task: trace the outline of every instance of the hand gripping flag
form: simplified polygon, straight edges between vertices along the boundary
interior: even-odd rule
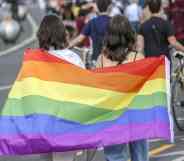
[[[78,67],[70,63],[48,54],[44,51],[36,49],[29,49],[25,52],[23,64],[15,82],[9,94],[6,102],[0,113],[0,155],[17,155],[67,151],[80,149],[100,147],[110,145],[124,143],[140,139],[148,139],[153,138],[170,139],[172,135],[172,130],[169,115],[169,78],[169,74],[167,61],[164,56],[156,58],[149,58],[115,67],[111,67],[89,71]]]

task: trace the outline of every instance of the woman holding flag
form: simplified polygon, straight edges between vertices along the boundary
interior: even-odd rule
[[[60,17],[54,14],[50,14],[50,15],[44,17],[37,33],[37,37],[39,42],[39,48],[43,49],[47,51],[51,54],[56,56],[62,59],[64,59],[68,61],[73,64],[77,65],[83,68],[84,68],[84,65],[82,61],[78,55],[71,50],[65,48],[68,46],[68,38],[66,30],[64,25]]]
[[[65,48],[68,46],[68,42],[67,33],[64,25],[60,17],[54,14],[50,14],[50,15],[44,17],[40,25],[39,29],[37,33],[37,38],[39,42],[39,48],[42,50],[49,52],[49,54],[50,54],[65,60],[80,67],[84,68],[84,64],[83,63],[79,56],[71,50]],[[72,161],[75,156],[76,151],[73,152],[57,154],[59,153],[53,153],[53,161],[58,160],[58,159],[61,161]]]
[[[97,63],[97,67],[99,68],[116,66],[118,65],[136,61],[143,58],[142,54],[138,53],[134,50],[135,46],[136,39],[136,35],[126,17],[118,15],[118,16],[113,17],[110,21],[110,23],[104,41],[104,46],[102,52],[102,53],[99,57]],[[147,141],[145,140],[138,140],[129,143],[130,152],[130,156],[132,161],[148,161],[148,148]],[[125,144],[120,144],[122,145],[117,145],[105,147],[104,150],[105,156],[107,161],[127,161],[128,159],[127,145]]]

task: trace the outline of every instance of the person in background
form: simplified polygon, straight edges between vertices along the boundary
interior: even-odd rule
[[[81,6],[82,11],[83,10],[88,10],[89,12],[87,15],[87,17],[86,22],[87,22],[96,17],[97,17],[98,9],[96,3],[92,2],[84,4]]]
[[[67,2],[69,3],[65,3],[63,7],[61,8],[63,8],[62,19],[65,20],[73,20],[73,22],[75,18],[72,8],[73,5],[72,2]]]
[[[41,10],[45,10],[47,6],[46,0],[37,0],[38,2],[39,7]]]
[[[139,0],[139,4],[143,9],[145,2],[145,0]]]
[[[148,5],[148,0],[145,0],[144,5],[142,11],[141,23],[140,21],[141,25],[143,23],[151,17],[151,15]]]
[[[129,4],[123,4],[126,2],[124,0],[124,3],[120,0],[112,0],[111,10],[110,13],[111,18],[112,17],[116,15],[123,15],[124,14],[124,10],[126,6],[127,5]]]
[[[59,5],[58,0],[48,0],[46,7],[46,12],[49,16],[49,14],[53,14],[60,15],[60,9]]]
[[[141,54],[135,51],[136,34],[134,30],[132,29],[130,24],[127,18],[124,16],[117,15],[110,20],[110,22],[106,35],[104,39],[104,44],[101,55],[99,57],[97,63],[97,68],[110,67],[131,62],[144,58],[145,57]],[[146,140],[138,140],[136,141],[131,142],[127,145],[128,144],[123,144],[104,147],[104,151],[105,157],[107,161],[127,161],[129,157],[128,158],[128,153],[127,149],[129,144],[131,160],[134,161],[148,161],[148,145]]]
[[[7,2],[11,4],[10,10],[11,10],[12,17],[16,20],[19,20],[18,13],[18,0],[6,0]]]
[[[83,9],[81,8],[79,12],[79,15],[76,19],[77,34],[80,34],[87,23],[88,19],[88,17],[87,16],[90,11],[89,9]],[[89,38],[86,38],[83,43],[84,46],[86,47],[90,47],[90,42]]]
[[[92,40],[93,52],[92,56],[92,60],[96,61],[100,53],[101,52],[103,39],[107,29],[108,23],[109,25],[110,17],[108,11],[111,4],[112,3],[111,0],[96,0],[96,4],[98,8],[99,12],[98,16],[97,17],[90,20],[84,28],[80,35],[74,39],[74,40],[70,42],[69,47],[72,47],[77,45],[81,43],[88,37],[90,37]]]
[[[177,50],[184,52],[184,46],[177,41],[175,35],[174,30],[170,22],[162,18],[160,14],[162,3],[162,1],[160,0],[149,0],[147,3],[152,16],[141,25],[138,37],[137,46],[137,50],[144,52],[145,56],[146,57],[157,56],[161,56],[159,55],[163,54],[168,57],[169,60],[171,60],[170,51],[169,45],[170,47],[170,45],[176,49]]]
[[[131,25],[136,32],[138,32],[140,26],[140,22],[142,18],[142,9],[140,5],[139,7],[138,0],[129,0],[132,2],[126,7],[125,11],[125,15],[128,19],[130,21]]]

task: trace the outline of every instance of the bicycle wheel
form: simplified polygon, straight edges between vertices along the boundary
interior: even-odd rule
[[[179,80],[175,80],[172,86],[172,110],[175,123],[177,127],[180,131],[184,131],[184,86],[183,82]]]

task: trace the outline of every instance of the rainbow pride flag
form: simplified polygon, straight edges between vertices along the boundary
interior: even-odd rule
[[[172,135],[172,129],[169,117],[169,79],[169,70],[167,61],[164,56],[157,58],[149,58],[115,67],[111,67],[89,71],[78,67],[38,49],[28,49],[25,53],[22,67],[14,84],[8,96],[8,98],[0,114],[0,155],[17,155],[67,151],[88,148],[93,148],[123,143],[140,139],[148,139],[153,138],[170,139]]]

